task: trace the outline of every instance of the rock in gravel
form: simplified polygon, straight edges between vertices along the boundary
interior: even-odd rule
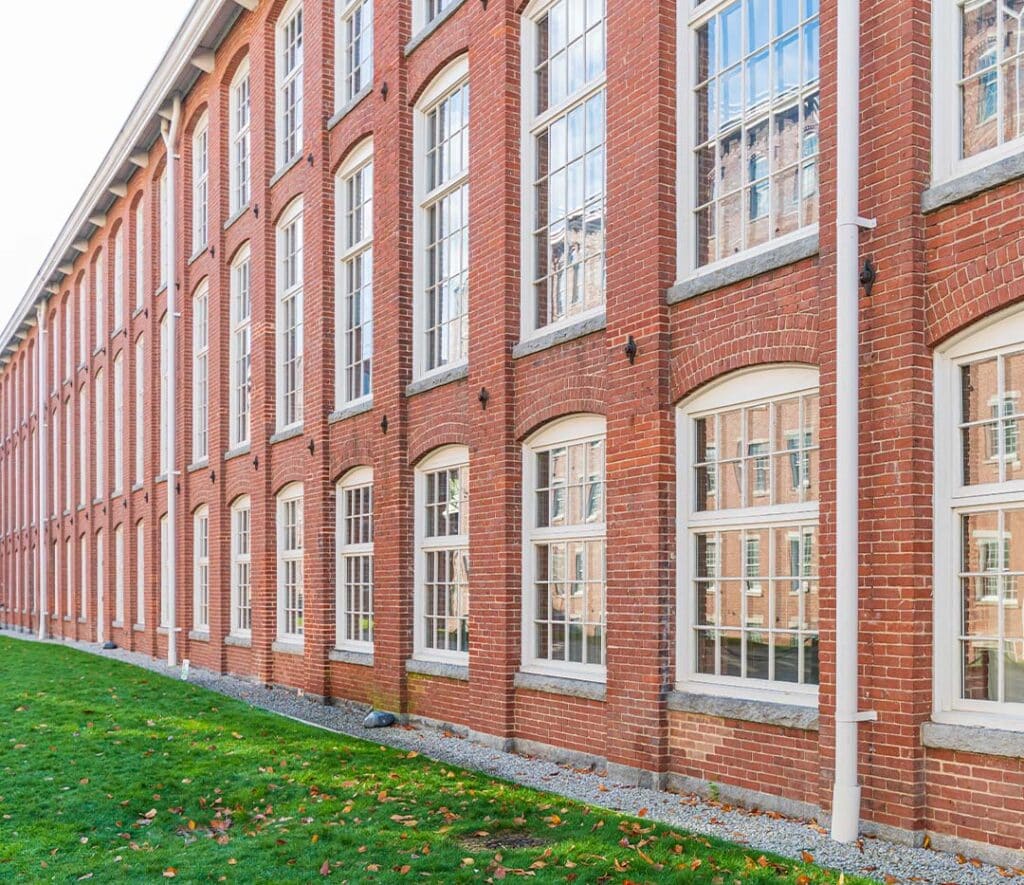
[[[386,728],[395,724],[396,718],[393,714],[383,711],[372,711],[364,718],[363,725],[366,728]]]

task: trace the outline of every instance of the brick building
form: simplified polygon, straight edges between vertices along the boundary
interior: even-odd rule
[[[837,763],[837,578],[837,402],[837,218],[840,0],[531,0],[198,0],[3,334],[0,382],[0,617],[12,627],[121,646],[457,728],[479,741],[598,764],[616,778],[705,791],[712,782],[728,800],[827,818]],[[878,223],[859,238],[879,277],[859,301],[859,707],[878,716],[859,725],[862,829],[1020,864],[1024,832],[1024,474],[1019,449],[1024,407],[1024,0],[861,0],[860,214]]]

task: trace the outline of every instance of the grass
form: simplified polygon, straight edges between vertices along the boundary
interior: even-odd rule
[[[133,881],[172,877],[189,881],[268,882],[297,881],[402,881],[425,878],[446,882],[489,881],[527,876],[541,882],[788,882],[800,885],[838,881],[835,873],[570,801],[434,762],[415,754],[329,733],[252,708],[189,684],[67,648],[0,638],[0,716],[5,725],[0,746],[0,880]]]

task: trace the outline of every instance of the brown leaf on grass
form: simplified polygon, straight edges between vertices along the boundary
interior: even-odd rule
[[[168,867],[170,868],[165,869],[162,874],[164,878],[172,878],[176,877],[177,873],[177,869],[173,867]]]
[[[796,885],[810,885],[811,880],[809,876],[805,874],[800,874],[796,880]]]
[[[637,816],[642,818],[646,816],[648,813],[648,808],[644,807],[645,808],[641,808],[637,813]]]
[[[809,864],[814,863],[814,857],[812,853],[806,850],[801,850],[801,858],[803,862]]]

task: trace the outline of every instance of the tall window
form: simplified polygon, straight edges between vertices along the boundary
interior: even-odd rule
[[[96,349],[103,346],[105,339],[105,277],[104,252],[100,250],[94,263],[94,285],[95,307],[96,316],[94,333],[95,337],[94,345]]]
[[[231,635],[247,636],[251,635],[252,621],[251,589],[251,507],[249,498],[245,496],[236,500],[231,509]]]
[[[146,621],[145,602],[145,540],[144,521],[140,519],[136,524],[135,564],[136,568],[136,583],[135,587],[136,597],[136,603],[135,622],[139,625],[144,625]]]
[[[302,641],[304,627],[303,496],[302,483],[295,483],[285,488],[277,497],[277,548],[278,585],[277,602],[279,639]]]
[[[105,376],[102,369],[97,372],[95,377],[93,401],[94,409],[94,422],[93,426],[94,444],[93,456],[95,460],[95,484],[94,493],[96,500],[104,497],[105,483],[105,477],[104,468],[106,455],[105,448],[105,392],[104,388]]]
[[[529,632],[523,643],[523,663],[525,668],[595,679],[603,679],[605,658],[605,420],[599,416],[587,415],[558,420],[532,437],[524,452],[525,484],[533,501],[524,509],[527,549],[524,579],[524,609],[531,613]]]
[[[64,380],[69,380],[72,376],[74,345],[73,347],[74,325],[72,310],[72,299],[69,293],[64,299],[62,307],[62,320],[64,327],[64,347],[63,351]]]
[[[291,162],[303,149],[303,9],[300,0],[292,0],[282,13],[277,29],[277,81],[278,147],[277,156],[279,169]]]
[[[59,511],[60,473],[60,453],[61,449],[60,442],[62,435],[61,410],[59,404],[52,409],[51,416],[52,425],[50,446],[52,461],[50,482],[52,498],[51,516],[55,518]]]
[[[1024,469],[1019,442],[1024,419],[1020,374],[1024,369],[1024,315],[1017,308],[958,341],[937,356],[935,377],[936,489],[935,545],[936,709],[938,717],[994,716],[999,723],[1024,718],[1024,621],[1021,616],[1021,595],[1024,590]]]
[[[469,561],[469,453],[465,447],[451,446],[435,451],[416,470],[416,557],[415,570],[416,599],[415,650],[418,657],[465,664],[468,659]]]
[[[123,355],[120,351],[114,359],[114,388],[113,392],[114,400],[113,427],[113,493],[117,496],[123,489],[124,465],[123,466],[124,450],[124,364]]]
[[[779,691],[791,694],[796,702],[813,703],[818,682],[819,577],[818,572],[818,413],[817,372],[804,367],[779,367],[735,374],[696,396],[678,411],[680,518],[686,522],[678,553],[681,607],[679,638],[680,683],[700,691],[732,690],[755,696],[779,696]]]
[[[373,468],[358,468],[345,475],[337,487],[337,584],[338,588],[336,640],[338,647],[356,650],[372,650],[373,634]]]
[[[125,557],[123,523],[116,527],[114,536],[115,600],[115,622],[121,626],[125,623]]]
[[[233,448],[249,442],[249,428],[251,373],[251,332],[250,255],[249,246],[245,245],[238,252],[231,266],[230,314],[231,333],[230,350],[230,400],[229,404],[230,430],[230,443]]]
[[[464,57],[450,65],[437,77],[419,104],[416,117],[415,186],[419,208],[415,223],[418,331],[416,344],[418,373],[422,374],[466,362],[468,349],[469,205],[469,98],[468,63]]]
[[[193,412],[193,463],[199,463],[208,457],[208,438],[209,432],[208,407],[209,355],[208,315],[208,283],[204,280],[197,289],[193,297],[193,314],[192,318],[193,348],[192,400]]]
[[[193,618],[194,628],[198,631],[208,631],[210,602],[209,585],[210,564],[209,551],[209,519],[208,510],[205,506],[196,511],[194,518],[193,550],[194,562],[193,587]]]
[[[170,594],[174,591],[171,586],[168,566],[170,550],[168,515],[166,513],[160,517],[159,527],[160,531],[160,610],[159,618],[160,626],[165,628],[169,627],[170,609]]]
[[[65,542],[64,564],[65,566],[65,616],[69,621],[73,614],[74,603],[73,600],[75,577],[75,561],[73,553],[73,543],[70,537]]]
[[[140,485],[144,482],[145,430],[145,357],[144,336],[140,335],[136,340],[134,366],[135,372],[134,395],[134,464],[135,484]]]
[[[371,395],[371,370],[373,343],[372,251],[373,223],[373,142],[368,140],[359,147],[346,162],[339,174],[338,195],[339,241],[340,245],[337,281],[341,296],[336,311],[339,340],[337,392],[339,406],[360,400]]]
[[[168,248],[168,231],[169,215],[167,174],[166,169],[159,180],[159,254],[160,264],[159,269],[160,273],[159,288],[163,288],[167,284],[169,259]]]
[[[818,223],[817,161],[819,150],[819,41],[818,0],[726,0],[702,5],[690,22],[695,38],[696,65],[692,66],[689,99],[695,136],[687,166],[697,187],[686,212],[692,213],[692,245],[687,250],[699,268]]]
[[[159,464],[160,474],[166,476],[168,469],[168,435],[170,427],[168,414],[169,406],[169,352],[168,317],[165,313],[160,322],[160,405],[159,428]]]
[[[83,272],[79,280],[77,290],[79,329],[79,365],[84,366],[87,359],[88,337],[88,320],[86,276]]]
[[[79,505],[83,507],[89,502],[88,493],[88,480],[90,459],[89,454],[89,446],[90,436],[88,431],[89,415],[84,384],[79,388],[78,401],[79,432],[78,436],[79,450],[78,454],[79,466]]]
[[[72,510],[73,494],[73,468],[74,462],[73,429],[74,425],[72,416],[71,397],[69,396],[64,402],[64,420],[63,424],[65,448],[64,466],[65,470],[64,484],[65,496],[65,509],[69,514]]]
[[[339,3],[340,19],[338,33],[343,55],[337,66],[341,80],[338,85],[337,93],[342,104],[349,102],[371,83],[373,74],[373,0],[345,0]]]
[[[135,229],[134,233],[135,239],[135,298],[134,302],[136,310],[142,308],[146,286],[145,282],[146,274],[145,215],[144,201],[140,199],[135,210],[134,221]]]
[[[119,330],[124,326],[125,306],[124,301],[125,297],[124,278],[124,225],[120,225],[114,239],[113,272],[113,326],[115,331]]]
[[[247,58],[239,66],[230,86],[229,102],[231,155],[229,168],[230,210],[232,217],[248,205],[250,198],[250,128],[251,106],[249,62]]]
[[[98,529],[95,536],[96,601],[97,639],[101,640],[103,635],[106,621],[105,600],[105,537],[102,529]]]
[[[303,203],[298,199],[286,211],[278,227],[277,238],[277,425],[279,429],[302,423],[303,416]]]
[[[86,622],[88,617],[89,578],[88,574],[89,564],[89,555],[87,535],[83,534],[79,538],[79,617],[82,622]]]
[[[527,196],[531,238],[524,245],[524,280],[528,286],[524,316],[525,332],[566,321],[600,310],[605,300],[605,84],[606,80],[604,0],[542,0],[529,7],[522,32],[524,66],[532,70],[532,77],[524,76],[524,100],[532,143],[524,152],[524,192]]]
[[[208,149],[209,135],[207,118],[205,113],[196,126],[192,141],[192,251],[194,255],[204,249],[208,241],[209,153]]]

